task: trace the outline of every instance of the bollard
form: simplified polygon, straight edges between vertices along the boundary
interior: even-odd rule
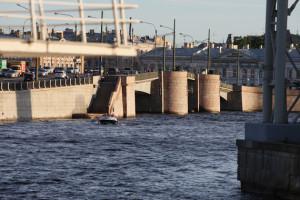
[[[1,82],[0,85],[1,91],[3,91],[3,82]]]
[[[8,87],[8,91],[10,91],[10,86],[9,82],[7,83]]]

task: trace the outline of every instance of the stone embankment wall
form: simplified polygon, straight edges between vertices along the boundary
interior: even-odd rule
[[[86,84],[88,85],[83,85],[63,87],[49,88],[28,90],[14,91],[0,91],[0,120],[23,120],[57,118],[71,118],[73,114],[78,114],[87,113],[87,108],[88,108],[95,90],[93,84]]]
[[[238,151],[238,178],[241,183],[241,187],[243,191],[270,195],[284,199],[296,200],[300,199],[300,145],[280,143],[268,143],[240,140],[237,141]]]

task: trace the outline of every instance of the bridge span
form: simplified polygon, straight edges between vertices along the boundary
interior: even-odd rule
[[[90,112],[114,113],[121,117],[134,117],[136,113],[169,113],[181,115],[185,115],[191,112],[198,112],[202,111],[213,112],[219,112],[223,110],[250,112],[262,111],[262,90],[260,87],[238,86],[221,83],[219,75],[207,75],[195,74],[184,72],[151,72],[135,75],[106,77],[100,83],[99,92],[96,99],[94,99],[93,105],[97,107],[102,107],[103,109],[92,108]],[[290,108],[299,94],[298,90],[288,90],[287,103]],[[300,102],[297,102],[291,110],[294,111],[300,111]],[[131,110],[130,115],[126,114],[126,108],[130,105]],[[108,84],[113,85],[109,91],[106,90]],[[126,106],[123,104],[126,100]]]

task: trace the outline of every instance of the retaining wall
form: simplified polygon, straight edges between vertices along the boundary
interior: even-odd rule
[[[83,113],[87,113],[87,109],[89,106],[92,97],[95,91],[93,84],[86,84],[88,85],[83,85],[63,87],[49,88],[28,90],[12,91],[0,91],[0,120],[29,120],[34,119],[57,118],[71,118],[73,114]]]
[[[270,195],[284,199],[296,200],[300,199],[300,173],[299,169],[300,165],[300,145],[287,144],[281,143],[268,143],[240,140],[237,141],[238,151],[238,178],[241,183],[241,190],[248,192]]]

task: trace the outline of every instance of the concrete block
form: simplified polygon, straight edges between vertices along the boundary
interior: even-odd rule
[[[300,144],[300,124],[251,124],[249,123],[245,125],[245,139],[247,140],[263,142],[276,142],[295,143]]]

